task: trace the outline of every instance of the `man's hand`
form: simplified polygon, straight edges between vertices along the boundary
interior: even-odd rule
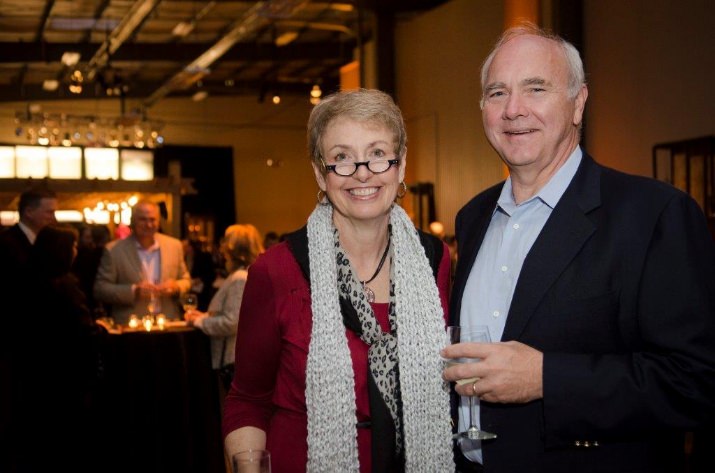
[[[136,299],[150,299],[157,291],[157,286],[147,281],[142,281],[134,285],[135,295]]]
[[[178,284],[175,279],[170,279],[163,282],[157,286],[157,288],[160,294],[166,296],[172,296],[177,294],[181,291]]]
[[[456,390],[460,395],[477,396],[482,400],[498,403],[525,403],[543,397],[543,353],[520,342],[511,341],[499,343],[461,343],[448,346],[441,351],[443,358],[479,358],[479,362],[459,363],[445,369],[442,377],[449,382],[467,378],[479,378],[476,382],[456,386]]]

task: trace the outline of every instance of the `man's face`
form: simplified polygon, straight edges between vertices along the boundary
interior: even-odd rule
[[[561,48],[556,42],[533,35],[515,37],[500,47],[489,68],[484,90],[483,123],[487,139],[513,172],[525,167],[541,170],[552,164],[564,161],[579,142],[578,126],[581,121],[587,94],[586,86],[582,87],[575,98],[569,98],[569,73],[567,63]]]
[[[146,205],[142,204],[135,207],[132,216],[132,230],[135,236],[138,240],[153,238],[158,229],[159,221],[159,212],[157,207],[153,205]]]
[[[42,198],[38,206],[26,208],[22,221],[36,233],[46,226],[57,223],[55,212],[58,207],[58,200],[55,198]]]

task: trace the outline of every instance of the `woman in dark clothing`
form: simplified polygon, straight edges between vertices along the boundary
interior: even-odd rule
[[[19,433],[22,440],[19,450],[18,471],[50,471],[62,467],[71,467],[72,471],[82,472],[96,470],[91,463],[92,446],[91,408],[92,394],[101,369],[100,346],[105,331],[94,323],[76,277],[70,270],[77,251],[77,232],[70,227],[50,226],[42,229],[38,234],[30,255],[31,274],[26,282],[28,292],[26,313],[17,315],[22,317],[23,333],[31,337],[33,343],[25,343],[18,353],[17,363],[20,367],[23,397],[19,402],[25,419]]]

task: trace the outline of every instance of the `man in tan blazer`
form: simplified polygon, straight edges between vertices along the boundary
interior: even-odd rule
[[[178,300],[181,294],[188,291],[191,285],[189,273],[185,264],[182,245],[178,239],[158,233],[159,221],[159,209],[156,203],[148,201],[140,201],[133,207],[131,222],[132,235],[125,239],[115,241],[108,244],[100,262],[94,287],[95,298],[109,306],[112,316],[118,324],[126,324],[131,313],[141,317],[152,311],[164,313],[168,319],[182,319],[182,311]]]

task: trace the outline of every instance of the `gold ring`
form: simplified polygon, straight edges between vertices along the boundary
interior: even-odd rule
[[[476,385],[478,381],[479,380],[475,381],[474,382],[472,385],[473,395],[476,395]]]

